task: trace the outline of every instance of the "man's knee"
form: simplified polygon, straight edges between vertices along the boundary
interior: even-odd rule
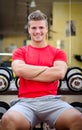
[[[72,109],[66,110],[60,117],[57,121],[56,124],[56,128],[59,130],[65,129],[74,130],[82,130],[82,113],[81,113],[75,109],[73,107]]]
[[[22,130],[26,130],[30,129],[30,122],[20,113],[15,111],[9,110],[11,111],[7,111],[3,116],[1,121],[2,123],[1,122],[3,129],[2,130],[17,130],[18,129]],[[5,126],[5,129],[4,128]]]
[[[8,114],[4,114],[1,119],[1,124],[2,130],[6,129],[6,128],[10,127],[10,124],[12,121],[9,115]]]
[[[70,127],[72,128],[70,129],[81,130],[82,130],[82,113],[81,113],[77,115],[76,116],[71,123]]]
[[[7,112],[2,116],[1,121],[1,128],[3,129],[0,129],[1,130],[14,130],[18,129],[20,125],[18,127],[18,122],[15,121],[17,121],[16,118],[17,118],[15,114],[14,116],[12,111],[9,112]]]

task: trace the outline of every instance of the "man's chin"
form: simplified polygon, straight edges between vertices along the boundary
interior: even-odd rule
[[[40,40],[35,40],[35,42],[40,43],[38,42],[42,42],[42,40],[38,39]]]

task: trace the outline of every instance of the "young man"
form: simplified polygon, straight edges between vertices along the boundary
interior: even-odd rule
[[[39,123],[42,122],[47,122],[50,126],[51,128],[55,128],[54,127],[58,130],[82,130],[82,114],[67,103],[61,100],[61,97],[57,95],[58,83],[59,80],[64,78],[65,74],[67,70],[67,61],[65,52],[59,49],[55,48],[50,45],[47,45],[46,39],[46,35],[48,31],[48,29],[47,16],[40,11],[35,11],[29,15],[28,18],[28,30],[31,37],[31,44],[17,49],[13,54],[13,57],[12,68],[15,73],[20,79],[20,83],[18,95],[18,99],[14,100],[11,104],[12,104],[12,106],[3,116],[1,122],[1,130],[27,130]]]

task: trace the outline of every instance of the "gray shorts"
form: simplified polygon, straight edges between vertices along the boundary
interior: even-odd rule
[[[11,106],[13,106],[8,110],[14,110],[19,112],[25,116],[29,121],[31,125],[31,127],[33,127],[39,123],[41,122],[45,122],[52,128],[53,128],[58,118],[61,114],[61,113],[67,109],[71,108],[73,106],[71,106],[67,103],[61,100],[61,96],[60,95],[56,96],[50,95],[49,96],[45,96],[36,98],[19,98],[11,102]]]

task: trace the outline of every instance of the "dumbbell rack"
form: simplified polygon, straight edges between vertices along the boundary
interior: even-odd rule
[[[82,91],[78,91],[76,92],[76,91],[73,91],[68,88],[65,80],[63,81],[63,85],[60,86],[58,89],[58,95],[82,95]],[[7,91],[4,91],[4,92],[0,92],[0,95],[17,95],[18,94],[18,89],[17,86],[16,87],[15,80],[10,81],[10,86]],[[12,87],[13,86],[13,87]],[[62,86],[63,86],[63,87]]]
[[[82,95],[82,91],[78,92],[71,91],[68,89],[64,87],[65,88],[60,88],[58,92],[58,94],[65,95]],[[0,95],[17,95],[17,90],[13,90],[13,91],[9,89],[9,90],[3,93],[0,92]],[[0,53],[0,56],[7,56],[12,57],[12,53]],[[81,72],[82,75],[82,69],[80,70]],[[78,68],[80,67],[75,67]],[[67,78],[67,73],[66,76]],[[66,83],[65,86],[67,85]],[[9,80],[11,80],[10,78]],[[11,69],[12,69],[12,68],[11,67]],[[9,73],[9,75],[10,75],[10,74]],[[67,80],[67,79],[66,78],[66,80]]]
[[[70,103],[74,101],[81,101],[82,103],[82,91],[76,92],[72,91],[69,89],[65,87],[61,87],[59,88],[58,89],[58,95],[61,95],[63,100],[64,100]],[[17,87],[15,85],[15,81],[13,80],[11,81],[10,82],[10,86],[7,91],[1,92],[0,93],[0,101],[5,101],[9,103],[10,103],[10,102],[12,99],[17,97],[18,91]],[[11,57],[12,55],[12,53],[0,53],[0,56],[5,56],[3,55]],[[66,82],[64,80],[63,84],[64,82],[64,86],[66,86]],[[12,84],[14,84],[14,88],[16,89],[12,89]]]
[[[58,91],[58,95],[60,95],[64,97],[69,97],[69,98],[72,97],[72,99],[74,95],[77,99],[79,101],[78,97],[80,97],[81,101],[82,99],[82,91],[78,92],[76,92],[72,91],[67,88],[65,88],[61,87]],[[18,92],[17,88],[15,89],[10,89],[10,87],[9,88],[8,90],[4,92],[0,92],[0,98],[2,96],[1,100],[2,99],[4,100],[7,98],[5,97],[9,97],[8,96],[13,98],[13,97],[17,96]],[[12,53],[0,53],[0,56],[7,56],[11,57],[12,55]],[[11,86],[12,86],[12,82],[11,80],[10,86]],[[77,95],[77,96],[76,97],[76,95]],[[4,97],[4,98],[3,99],[3,97]],[[64,99],[65,99],[66,98],[64,98]]]
[[[70,90],[66,89],[61,89],[58,91],[58,95],[82,95],[82,91],[80,92],[74,92]],[[17,95],[18,94],[18,90],[7,90],[7,91],[0,93],[0,95]]]

